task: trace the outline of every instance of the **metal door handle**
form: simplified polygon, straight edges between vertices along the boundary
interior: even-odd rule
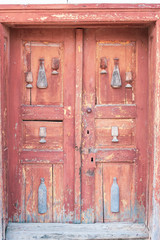
[[[87,108],[86,112],[89,113],[93,112],[92,111],[92,109],[91,108]]]

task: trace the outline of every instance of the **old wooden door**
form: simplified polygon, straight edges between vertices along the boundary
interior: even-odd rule
[[[41,29],[35,30],[13,30],[11,33],[11,72],[9,86],[10,97],[9,106],[10,114],[9,163],[9,218],[11,221],[28,222],[73,222],[74,208],[74,121],[75,57],[75,30],[71,29],[49,29],[47,30]],[[42,203],[40,206],[38,200]]]
[[[147,51],[146,32],[142,30],[109,29],[104,28],[100,29],[55,29],[11,30],[11,70],[9,86],[9,125],[10,129],[9,148],[9,217],[10,221],[29,222],[68,222],[85,223],[119,221],[144,221],[146,208],[147,157],[146,148],[147,135],[146,131],[147,123],[147,103],[146,99],[147,93]]]
[[[147,147],[147,43],[145,30],[131,29],[112,29],[88,29],[84,31],[84,60],[83,83],[83,119],[82,152],[82,222],[86,223],[97,222],[132,221],[144,221],[146,208],[147,156],[146,145]]]

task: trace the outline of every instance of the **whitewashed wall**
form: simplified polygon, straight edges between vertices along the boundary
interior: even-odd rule
[[[146,3],[151,3],[160,4],[160,0],[0,0],[0,4],[65,4],[67,3],[72,4],[89,3],[130,3],[134,4],[139,3],[137,4]]]

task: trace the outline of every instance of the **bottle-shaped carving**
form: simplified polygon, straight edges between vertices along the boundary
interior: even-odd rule
[[[111,212],[116,213],[120,212],[119,211],[119,186],[118,186],[116,177],[113,178],[113,183],[111,187]]]
[[[26,79],[25,79],[27,83],[26,88],[30,89],[34,86],[32,86],[33,79],[32,72],[26,72]]]
[[[52,74],[55,75],[56,75],[60,72],[56,71],[59,69],[60,60],[59,59],[55,57],[55,58],[52,59],[52,70],[53,68]]]
[[[106,57],[102,57],[100,60],[100,64],[101,72],[99,73],[103,74],[107,74],[107,58]]]
[[[114,68],[112,76],[111,85],[113,88],[120,88],[122,85],[120,74],[118,65],[119,63],[119,59],[118,58],[114,58]]]
[[[43,178],[41,178],[41,182],[38,190],[38,212],[41,214],[43,214],[47,212],[47,189],[44,182],[45,182],[45,179]]]
[[[48,84],[47,83],[46,72],[45,74],[44,59],[42,58],[39,59],[40,63],[38,75],[37,86],[39,88],[43,88],[41,89],[47,88]]]

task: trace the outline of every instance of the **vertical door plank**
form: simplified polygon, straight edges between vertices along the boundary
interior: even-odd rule
[[[8,186],[8,177],[7,179],[8,171],[8,142],[7,129],[8,113],[7,109],[8,99],[8,87],[9,65],[9,46],[10,38],[9,29],[1,24],[0,25],[0,100],[0,153],[0,239],[5,239],[5,231],[8,221],[8,192],[7,194]]]
[[[25,186],[26,190],[25,193],[26,213],[26,222],[52,222],[52,165],[31,165],[27,164],[25,168]],[[45,179],[45,183],[47,190],[47,212],[43,214],[38,213],[38,189],[40,185],[41,180],[40,182],[41,177]]]
[[[96,53],[95,44],[96,46],[95,37],[95,31],[91,29],[89,30],[85,30],[84,54],[84,64],[83,87],[83,131],[82,154],[82,222],[87,223],[94,223],[94,213],[95,203],[94,198],[95,192],[94,194],[95,186],[95,154],[91,151],[94,147],[95,143],[95,127],[94,118],[95,96],[95,67]],[[89,110],[90,112],[86,112]]]
[[[74,97],[75,89],[75,35],[75,31],[72,29],[66,29],[64,35],[64,60],[65,64],[64,65],[64,210],[64,214],[63,221],[68,222],[73,222],[74,214],[74,168],[75,160],[74,162],[75,154],[74,147],[75,143],[74,134],[74,127],[75,121],[74,116],[75,112],[74,114],[75,95]]]
[[[9,122],[9,134],[8,143],[9,147],[8,151],[9,155],[9,163],[8,167],[9,171],[8,183],[9,187],[8,189],[9,195],[9,217],[10,221],[18,222],[22,221],[21,206],[21,202],[22,198],[21,193],[22,188],[23,188],[21,179],[22,175],[22,168],[19,162],[19,156],[20,134],[20,129],[21,121],[19,112],[20,106],[20,102],[22,95],[22,90],[21,92],[22,87],[21,64],[21,45],[20,34],[19,30],[11,30],[10,39],[10,75],[8,87],[9,97],[8,105],[10,121]]]
[[[63,222],[63,208],[64,198],[63,179],[63,164],[54,164],[53,167],[53,222]]]
[[[31,103],[31,90],[30,88],[26,88],[27,83],[26,80],[26,76],[27,72],[31,72],[31,42],[27,41],[27,42],[25,41],[21,44],[23,44],[23,56],[22,54],[23,60],[22,74],[23,76],[23,103],[27,105],[30,105]]]
[[[76,84],[76,89],[75,108],[75,207],[75,217],[74,222],[76,223],[80,223],[81,221],[81,133],[82,135],[81,128],[81,124],[82,96],[82,81],[83,61],[83,30],[81,29],[77,29],[76,32]]]
[[[95,171],[95,222],[101,222],[102,224],[103,220],[103,214],[104,216],[103,212],[104,208],[103,205],[104,202],[103,201],[103,164],[99,163],[97,163]]]
[[[148,49],[148,44],[146,36],[146,30],[142,30],[141,33],[137,42],[137,59],[138,63],[137,70],[137,78],[136,78],[138,85],[136,88],[136,98],[137,108],[136,131],[137,134],[136,139],[136,147],[141,150],[140,151],[138,162],[136,162],[136,183],[137,181],[136,188],[137,198],[135,212],[137,216],[137,217],[141,222],[145,221],[146,207],[146,197],[147,191],[146,193],[147,187],[146,189],[147,177],[147,155],[148,133],[148,113],[147,115],[148,107],[148,70],[147,72],[148,66],[148,55],[147,47]]]

